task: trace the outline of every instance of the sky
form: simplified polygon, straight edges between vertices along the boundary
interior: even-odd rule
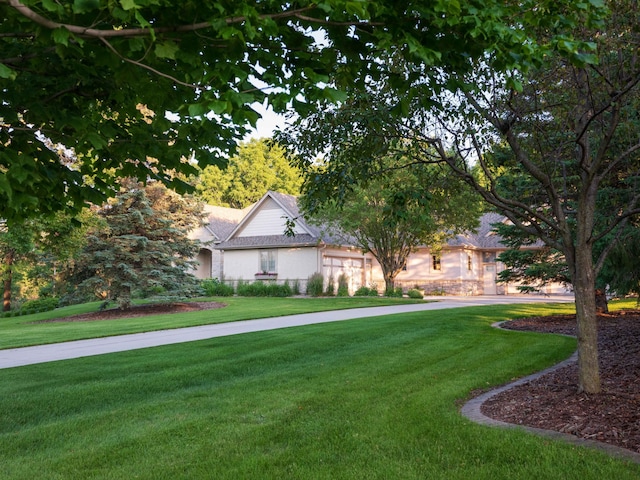
[[[274,131],[279,127],[283,127],[286,122],[284,116],[274,113],[271,107],[267,108],[261,104],[254,104],[253,107],[256,111],[262,115],[262,117],[257,123],[256,129],[255,129],[245,137],[245,140],[256,138],[271,137]]]

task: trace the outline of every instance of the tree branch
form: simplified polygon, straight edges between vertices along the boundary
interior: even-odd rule
[[[172,76],[159,71],[149,66],[134,60],[129,59],[123,56],[110,44],[106,38],[100,37],[99,39],[115,54],[124,61],[148,70],[157,75],[168,79],[177,84],[191,88],[195,90],[201,88],[200,86],[194,84],[190,84],[182,81]]]
[[[210,28],[212,23],[208,21],[190,24],[167,27],[114,29],[108,30],[91,28],[77,25],[55,22],[37,13],[25,5],[19,0],[0,0],[0,3],[6,3],[28,19],[46,28],[53,29],[64,27],[72,33],[81,37],[90,37],[103,39],[113,37],[126,37],[149,36],[152,31],[156,33],[179,32],[190,32]],[[307,16],[303,14],[314,9],[315,5],[273,14],[263,14],[258,17],[264,19],[296,18],[306,21],[319,24],[353,26],[374,24],[366,22],[332,22],[322,19]],[[248,19],[244,16],[225,18],[226,25],[241,23]]]

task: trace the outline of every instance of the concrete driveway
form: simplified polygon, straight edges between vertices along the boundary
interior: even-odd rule
[[[167,330],[75,341],[28,347],[0,350],[0,369],[10,368],[28,365],[139,349],[253,332],[315,324],[394,314],[484,305],[527,303],[566,303],[575,301],[573,296],[544,296],[510,295],[508,296],[437,297],[426,297],[433,303],[399,305],[395,306],[361,308],[277,317]]]

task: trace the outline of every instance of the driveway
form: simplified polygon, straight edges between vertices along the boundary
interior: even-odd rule
[[[126,351],[254,332],[307,325],[394,314],[474,306],[499,304],[534,303],[568,303],[574,301],[573,296],[536,296],[510,295],[504,296],[443,297],[426,297],[431,303],[362,308],[285,316],[183,328],[51,344],[28,347],[0,350],[0,369]]]

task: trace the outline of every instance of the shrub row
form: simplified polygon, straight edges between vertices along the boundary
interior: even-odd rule
[[[287,297],[293,295],[293,291],[287,280],[284,284],[279,284],[272,282],[267,282],[257,281],[250,283],[246,283],[239,281],[237,287],[237,293],[239,296],[276,297]]]
[[[201,282],[201,286],[206,296],[234,296],[234,289],[232,286],[228,285],[217,279],[206,279]]]

